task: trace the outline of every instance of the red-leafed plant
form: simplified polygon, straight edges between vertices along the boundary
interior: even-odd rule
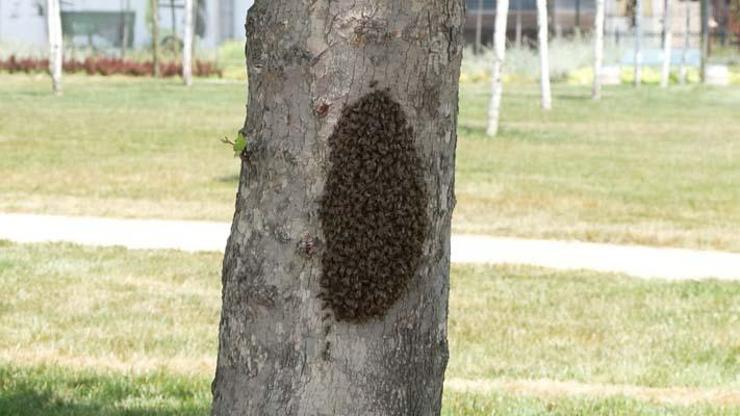
[[[63,69],[65,73],[85,73],[89,75],[99,74],[105,76],[112,75],[153,76],[153,63],[149,61],[139,61],[128,59],[101,57],[89,57],[83,60],[72,59],[64,60]],[[0,71],[12,73],[39,73],[48,71],[48,58],[20,58],[12,55],[6,59],[0,59]],[[222,76],[222,71],[212,62],[196,60],[193,69],[193,75],[201,77]],[[182,65],[178,62],[164,62],[159,64],[161,75],[165,77],[179,76],[182,72]]]

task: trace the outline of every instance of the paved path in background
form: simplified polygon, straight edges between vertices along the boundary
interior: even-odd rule
[[[525,264],[564,270],[579,269],[623,273],[642,278],[659,278],[676,280],[714,278],[726,280],[740,280],[740,253],[732,253],[638,246],[629,246],[550,240],[535,240],[464,235],[452,235],[452,262],[457,263],[488,264]],[[17,214],[0,214],[0,238],[20,242],[38,242],[63,241],[89,245],[112,246],[122,246],[134,249],[178,249],[186,251],[224,251],[230,227],[227,223],[192,221],[144,220]]]

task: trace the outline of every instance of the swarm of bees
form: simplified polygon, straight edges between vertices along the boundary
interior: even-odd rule
[[[427,196],[422,176],[422,165],[414,145],[413,132],[400,105],[385,90],[371,92],[345,108],[328,142],[330,150],[330,167],[319,213],[325,240],[325,248],[322,252],[321,298],[338,321],[362,322],[381,317],[405,292],[417,269],[422,253],[427,227]]]

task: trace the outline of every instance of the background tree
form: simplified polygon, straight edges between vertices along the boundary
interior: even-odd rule
[[[61,20],[61,16],[59,0],[47,0],[47,26],[49,49],[49,71],[51,76],[53,92],[58,95],[62,93],[63,52],[63,38]]]
[[[130,9],[130,0],[122,0],[121,3],[122,16],[121,45],[121,57],[125,58],[129,41],[130,36],[129,29],[129,20],[128,20]]]
[[[497,0],[494,33],[494,53],[491,78],[491,95],[489,104],[488,123],[486,132],[489,137],[493,137],[497,135],[499,124],[499,118],[502,96],[503,84],[502,73],[505,60],[506,42],[507,25],[509,6],[509,0]]]
[[[515,43],[517,48],[521,48],[522,44],[522,0],[516,0],[516,8],[515,31]]]
[[[701,28],[701,38],[700,53],[701,57],[700,66],[700,77],[702,82],[706,82],[706,65],[709,53],[709,4],[708,0],[700,0]]]
[[[642,53],[641,47],[642,29],[642,0],[636,0],[635,3],[634,13],[635,35],[634,62],[634,84],[637,88],[641,85]]]
[[[192,61],[193,51],[194,29],[194,9],[193,4],[195,0],[185,0],[185,6],[184,10],[185,18],[183,37],[182,64],[182,72],[183,80],[186,86],[192,85]]]
[[[661,77],[661,87],[666,88],[669,83],[672,48],[672,29],[671,0],[664,0],[664,14],[663,25],[664,29],[663,44],[663,55]]]
[[[540,63],[540,76],[541,98],[541,107],[546,110],[551,109],[551,92],[549,67],[548,22],[548,13],[547,0],[537,0],[537,14],[538,36],[538,43]]]
[[[152,46],[153,75],[155,77],[160,77],[159,56],[159,5],[158,0],[150,0],[151,10],[151,24]]]
[[[685,14],[685,24],[683,34],[684,43],[682,52],[680,68],[679,73],[679,81],[682,85],[686,83],[687,73],[688,58],[688,54],[690,47],[690,26],[691,8],[691,4],[689,0],[684,0]]]
[[[223,301],[217,369],[213,386],[215,415],[434,415],[440,412],[444,371],[448,357],[446,320],[449,285],[450,220],[454,202],[454,157],[464,9],[462,0],[358,0],[353,2],[285,0],[257,0],[247,13],[248,104],[246,122],[240,133],[249,141],[244,152],[234,218],[223,264]]]
[[[482,51],[482,21],[484,6],[484,0],[478,0],[478,5],[476,17],[476,29],[475,36],[474,53],[479,55]]]
[[[603,62],[604,40],[605,0],[596,0],[595,8],[594,29],[594,60],[593,77],[592,98],[595,100],[600,100],[601,96],[601,78]]]

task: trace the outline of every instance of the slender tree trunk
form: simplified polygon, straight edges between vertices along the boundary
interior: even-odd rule
[[[487,132],[488,137],[493,137],[497,135],[499,124],[499,117],[502,97],[503,83],[502,76],[505,59],[506,42],[507,22],[509,4],[509,0],[497,0],[494,39],[494,56],[492,69],[491,94],[489,105]]]
[[[684,0],[685,10],[685,26],[683,35],[684,37],[684,44],[681,59],[681,64],[679,74],[679,81],[682,86],[686,83],[687,73],[687,66],[688,54],[690,47],[690,24],[691,8],[689,0]]]
[[[515,35],[515,41],[517,48],[521,48],[522,44],[522,0],[516,0],[517,2],[516,18]]]
[[[700,74],[702,83],[706,82],[706,63],[708,58],[709,52],[709,0],[700,0],[701,22],[701,51]]]
[[[173,37],[177,32],[176,9],[175,1],[174,0],[170,0],[171,25]]]
[[[661,87],[665,88],[668,87],[670,74],[672,47],[672,29],[671,0],[664,0],[664,20],[663,57],[661,77]]]
[[[62,94],[63,53],[63,38],[59,0],[47,0],[47,25],[49,48],[49,71],[51,76],[53,92],[58,95]]]
[[[153,77],[160,77],[159,52],[159,7],[158,0],[151,0],[152,26],[152,49],[153,71]]]
[[[183,80],[186,86],[192,86],[192,59],[193,49],[194,27],[194,8],[193,6],[194,0],[185,0],[185,7],[184,11],[185,15],[185,21],[183,39],[182,64],[182,71]]]
[[[635,40],[634,63],[634,84],[637,88],[641,85],[642,53],[641,49],[642,27],[642,0],[636,0],[635,15]]]
[[[129,28],[128,15],[130,8],[130,0],[125,0],[122,5],[123,15],[122,20],[122,24],[121,53],[121,57],[125,58],[129,41]]]
[[[596,6],[594,24],[594,59],[592,97],[595,100],[600,100],[602,86],[601,84],[603,60],[604,42],[604,31],[605,9],[605,0],[596,0]]]
[[[476,18],[476,27],[475,38],[474,53],[477,54],[481,53],[482,37],[482,20],[484,7],[484,0],[478,0],[478,8]]]
[[[541,107],[545,110],[551,109],[551,90],[550,83],[549,62],[548,27],[547,0],[537,0],[538,43],[540,63],[540,76],[541,98]]]
[[[456,140],[458,78],[462,51],[463,0],[357,0],[352,2],[285,0],[257,0],[248,12],[246,27],[249,92],[246,122],[241,131],[249,143],[244,152],[235,213],[223,265],[223,301],[217,369],[213,386],[213,415],[439,415],[444,373],[448,356],[446,333],[451,215],[454,204],[454,152]]]

